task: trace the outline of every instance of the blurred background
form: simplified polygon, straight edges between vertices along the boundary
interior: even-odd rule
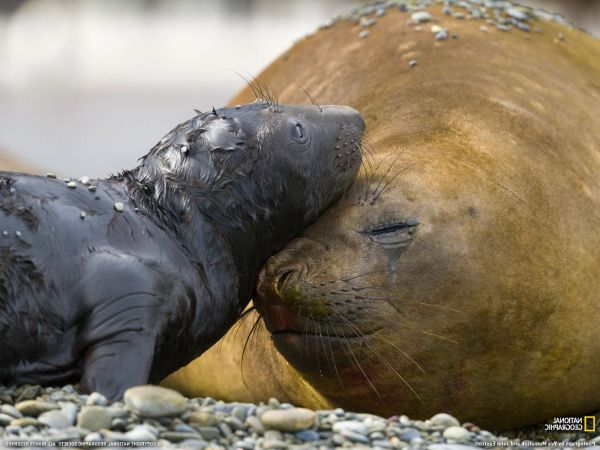
[[[0,158],[33,171],[51,171],[61,176],[101,176],[135,166],[137,158],[145,153],[172,127],[193,115],[193,108],[203,110],[224,105],[245,83],[235,72],[255,76],[271,61],[304,35],[314,30],[327,19],[363,2],[349,0],[0,0]],[[567,18],[600,37],[600,0],[525,0],[520,3],[563,13]]]

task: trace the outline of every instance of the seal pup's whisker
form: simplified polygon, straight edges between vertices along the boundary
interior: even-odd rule
[[[251,337],[259,323],[262,317],[263,316],[259,315],[258,316],[246,338],[242,352],[242,354],[240,364],[242,379],[244,386],[248,386],[245,379],[244,370],[244,361],[247,348],[248,345]]]
[[[302,88],[303,91],[309,99],[313,105],[314,105],[319,109],[322,114],[323,110],[322,108],[310,94],[305,88]]]
[[[364,342],[367,346],[385,366],[391,370],[409,389],[416,397],[420,401],[424,404],[426,403],[423,400],[419,395],[399,372],[378,352],[365,340]],[[342,319],[346,321],[349,326],[354,327],[356,331],[360,331],[354,324],[341,313],[337,311],[335,311]]]

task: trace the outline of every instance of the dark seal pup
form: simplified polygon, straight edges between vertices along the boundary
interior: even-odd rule
[[[201,354],[227,331],[250,299],[260,266],[344,192],[355,176],[361,161],[360,139],[365,125],[357,111],[343,106],[297,106],[258,102],[202,114],[175,127],[143,159],[138,167],[103,180],[75,182],[1,171],[0,177],[0,382],[54,384],[80,380],[83,391],[97,391],[116,399],[130,386],[158,381]]]

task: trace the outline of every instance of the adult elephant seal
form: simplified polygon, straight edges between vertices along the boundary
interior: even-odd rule
[[[0,172],[0,382],[7,384],[39,383],[52,385],[79,378],[84,391],[97,391],[116,399],[132,385],[158,381],[195,358],[219,339],[236,320],[253,292],[260,266],[339,196],[353,180],[361,161],[360,138],[365,126],[359,114],[352,108],[281,105],[267,101],[200,114],[174,128],[144,157],[139,167],[104,180],[65,181],[11,172]],[[335,147],[347,142],[342,153]]]
[[[171,377],[167,383],[190,394],[209,395],[230,400],[263,400],[271,396],[312,407],[336,406],[386,415],[403,413],[422,419],[442,410],[493,429],[505,429],[600,409],[600,391],[597,357],[600,347],[600,43],[590,35],[556,22],[532,17],[546,13],[515,8],[504,10],[507,2],[498,2],[498,10],[473,4],[473,12],[456,7],[446,15],[441,4],[427,9],[435,24],[447,30],[448,40],[430,33],[432,23],[410,24],[411,14],[391,5],[382,17],[367,15],[361,21],[343,20],[298,43],[260,75],[288,101],[300,101],[304,88],[322,102],[350,104],[364,113],[372,149],[371,159],[346,197],[267,264],[259,289],[262,294],[257,305],[266,320],[268,332],[257,324],[241,357],[253,321],[248,320],[198,361]],[[430,18],[423,13],[412,16],[415,21]],[[235,101],[249,98],[246,90]]]

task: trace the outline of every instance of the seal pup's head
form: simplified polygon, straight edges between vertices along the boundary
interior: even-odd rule
[[[356,110],[345,106],[281,105],[270,102],[258,102],[202,113],[174,128],[141,160],[141,164],[128,174],[133,186],[132,198],[170,223],[191,223],[198,212],[213,222],[219,230],[223,230],[240,267],[245,271],[256,274],[262,262],[296,235],[322,211],[345,192],[354,179],[361,162],[361,136],[364,130],[364,121]]]

